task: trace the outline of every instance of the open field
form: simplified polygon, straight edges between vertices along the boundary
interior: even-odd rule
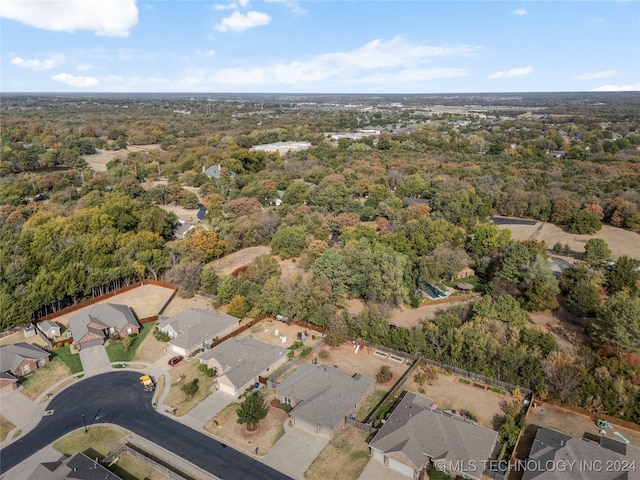
[[[550,250],[555,243],[568,244],[572,251],[575,258],[582,259],[585,244],[592,238],[599,238],[604,240],[611,250],[614,258],[626,255],[636,258],[640,258],[640,234],[605,224],[600,231],[592,235],[578,235],[569,233],[566,227],[544,222],[537,222],[533,225],[506,224],[498,226],[511,230],[512,238],[520,241],[532,239],[545,242]]]
[[[327,479],[338,480],[357,480],[369,461],[369,450],[366,442],[367,434],[349,426],[345,426],[325,447],[303,475],[306,480],[323,480]]]
[[[104,150],[98,149],[96,154],[86,155],[84,157],[90,168],[97,172],[105,172],[107,169],[107,164],[114,159],[124,159],[131,152],[147,152],[160,150],[160,144],[151,144],[149,145],[132,145],[124,149],[114,151],[110,150]]]
[[[250,247],[239,250],[224,257],[210,262],[207,266],[213,269],[218,276],[224,276],[229,275],[237,269],[244,266],[248,265],[257,257],[264,254],[270,254],[271,250],[270,246],[257,246],[253,247]]]
[[[284,422],[288,419],[288,414],[278,407],[271,405],[271,401],[275,400],[275,394],[271,393],[265,396],[269,411],[266,417],[260,421],[256,431],[248,432],[245,425],[237,423],[237,409],[240,403],[233,403],[228,406],[209,422],[205,425],[205,430],[211,433],[242,451],[255,455],[262,456],[268,452],[271,448],[284,434]]]
[[[469,384],[461,383],[458,376],[441,374],[430,386],[426,381],[422,387],[415,382],[413,375],[403,384],[403,389],[429,397],[435,402],[440,410],[466,410],[476,415],[478,424],[493,429],[497,428],[496,419],[504,415],[501,405],[503,401],[512,401],[511,395],[503,395],[473,386],[473,382]],[[420,388],[424,389],[425,393],[420,393]]]

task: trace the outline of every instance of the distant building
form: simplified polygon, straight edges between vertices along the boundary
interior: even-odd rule
[[[221,175],[221,166],[220,164],[216,164],[209,167],[205,169],[204,165],[203,168],[203,173],[208,176],[208,178],[220,179]]]
[[[178,239],[184,239],[189,231],[196,227],[195,226],[195,225],[186,222],[182,220],[177,220],[179,221],[179,225],[175,228],[174,233],[174,237]]]
[[[306,142],[277,142],[275,143],[252,146],[250,150],[258,151],[262,151],[272,153],[277,153],[282,156],[289,152],[294,151],[299,151],[304,150],[310,147],[312,143]]]

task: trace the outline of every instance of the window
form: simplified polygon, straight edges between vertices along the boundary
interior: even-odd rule
[[[23,373],[25,374],[29,373],[31,369],[29,364],[27,362],[22,368]]]

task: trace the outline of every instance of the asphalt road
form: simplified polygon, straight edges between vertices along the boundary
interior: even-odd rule
[[[45,416],[35,429],[0,451],[0,473],[4,473],[39,450],[66,434],[83,426],[83,412],[88,426],[97,423],[112,423],[123,427],[170,451],[206,471],[224,480],[230,479],[247,480],[251,479],[280,480],[289,477],[207,436],[155,411],[152,406],[152,393],[143,392],[139,380],[139,372],[112,372],[91,377],[75,384],[58,394],[49,404],[49,409],[54,411],[53,415]]]

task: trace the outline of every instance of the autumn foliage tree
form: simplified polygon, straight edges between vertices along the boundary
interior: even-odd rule
[[[200,255],[203,263],[205,263],[220,257],[224,255],[228,249],[225,241],[219,238],[217,233],[211,230],[207,230],[201,227],[197,227],[191,231],[193,232],[184,240],[190,249]]]

